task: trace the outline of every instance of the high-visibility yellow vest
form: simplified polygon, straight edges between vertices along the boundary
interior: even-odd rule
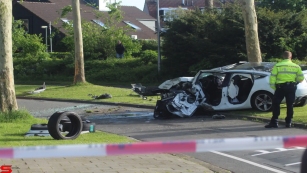
[[[270,84],[271,88],[276,89],[275,85],[278,84],[280,84],[288,82],[300,82],[304,80],[304,76],[303,74],[300,66],[292,62],[291,60],[287,59],[275,64],[271,72],[270,80]]]

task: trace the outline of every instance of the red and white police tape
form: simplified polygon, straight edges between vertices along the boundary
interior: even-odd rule
[[[97,144],[75,145],[42,146],[24,147],[4,148],[0,148],[0,158],[12,159],[19,158],[44,158],[67,157],[78,157],[101,156],[121,155],[136,154],[170,153],[188,153],[214,151],[224,151],[247,150],[251,150],[268,149],[284,147],[284,148],[301,147],[307,147],[307,135],[303,135],[301,136],[275,136],[259,137],[237,138],[206,139],[200,140],[167,141],[130,143],[124,144]]]

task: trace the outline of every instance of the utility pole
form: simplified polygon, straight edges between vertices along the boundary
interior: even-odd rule
[[[158,48],[158,73],[160,73],[160,66],[161,60],[160,45],[160,22],[159,7],[159,0],[157,0],[157,32]]]

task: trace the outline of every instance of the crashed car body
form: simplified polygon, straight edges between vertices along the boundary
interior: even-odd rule
[[[252,63],[243,63],[234,64],[209,70],[201,70],[193,77],[181,77],[165,81],[159,87],[158,91],[161,95],[161,99],[157,101],[154,113],[154,118],[159,118],[171,115],[176,115],[182,117],[192,116],[198,108],[202,108],[206,110],[216,111],[244,109],[253,108],[260,111],[270,111],[272,108],[272,102],[274,90],[269,86],[269,80],[272,68],[276,63],[272,62]],[[297,85],[296,98],[294,106],[303,106],[306,104],[307,96],[307,71],[303,71],[306,79]]]

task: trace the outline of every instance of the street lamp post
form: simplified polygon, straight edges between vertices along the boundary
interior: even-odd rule
[[[52,43],[51,30],[52,29],[51,26],[51,22],[49,22],[49,28],[50,34],[49,32],[50,40],[50,52],[52,52]]]
[[[47,30],[48,26],[41,26],[41,28],[45,29],[45,40],[46,48],[46,52],[48,52],[47,38]]]

